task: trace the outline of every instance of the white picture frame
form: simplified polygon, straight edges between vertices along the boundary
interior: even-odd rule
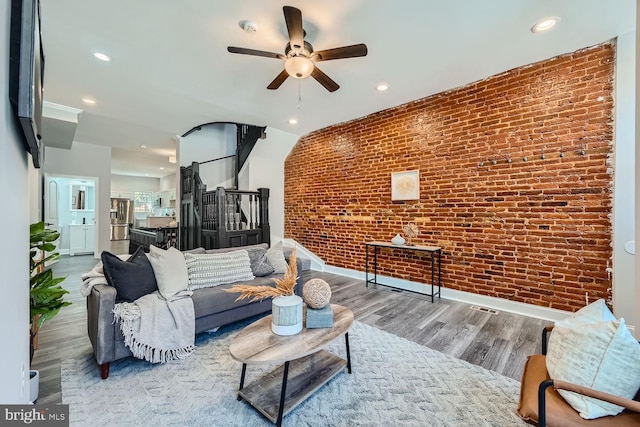
[[[419,170],[409,170],[411,171],[399,172],[395,172],[391,173],[391,197],[392,201],[399,201],[418,200],[420,199]]]

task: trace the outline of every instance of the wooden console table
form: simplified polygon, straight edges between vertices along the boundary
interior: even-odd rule
[[[380,248],[389,248],[397,250],[405,250],[430,253],[431,294],[422,293],[430,297],[433,303],[436,295],[440,298],[441,292],[441,248],[434,246],[423,246],[417,245],[413,246],[401,245],[396,245],[391,243],[374,241],[366,243],[366,264],[365,268],[366,282],[366,287],[370,283],[375,284],[379,284],[377,280],[377,267],[378,253]],[[373,277],[369,280],[369,248],[373,248]],[[437,292],[435,291],[436,281],[436,257],[437,259]],[[384,285],[388,286],[394,287],[390,285]]]

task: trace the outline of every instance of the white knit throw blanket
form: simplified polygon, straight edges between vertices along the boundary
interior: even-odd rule
[[[154,363],[163,363],[171,360],[187,358],[195,349],[194,341],[195,333],[195,315],[191,291],[181,291],[166,301],[157,291],[144,296],[131,303],[124,302],[116,304],[113,310],[115,322],[119,320],[126,346],[132,351],[134,357]]]

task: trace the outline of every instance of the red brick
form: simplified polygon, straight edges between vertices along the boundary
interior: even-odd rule
[[[615,45],[605,44],[502,73],[485,80],[313,132],[301,138],[285,162],[285,236],[293,238],[332,265],[362,271],[365,263],[364,243],[373,240],[389,241],[408,222],[417,222],[421,232],[415,243],[443,246],[442,273],[444,287],[564,310],[576,310],[584,305],[586,292],[591,300],[610,297],[610,286],[605,270],[611,257],[611,176],[606,165],[613,146],[613,88]],[[427,260],[409,253],[387,250],[379,255],[380,274],[425,283],[431,280],[424,268]],[[390,173],[414,169],[420,169],[420,201],[391,202]],[[584,142],[586,155],[579,155]]]

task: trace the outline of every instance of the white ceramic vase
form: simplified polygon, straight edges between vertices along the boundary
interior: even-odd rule
[[[278,296],[272,300],[272,330],[275,334],[284,336],[297,334],[302,330],[303,322],[303,301],[301,297],[297,295]]]
[[[392,244],[397,245],[401,245],[405,244],[405,239],[399,234],[398,234],[392,239],[391,240]]]

